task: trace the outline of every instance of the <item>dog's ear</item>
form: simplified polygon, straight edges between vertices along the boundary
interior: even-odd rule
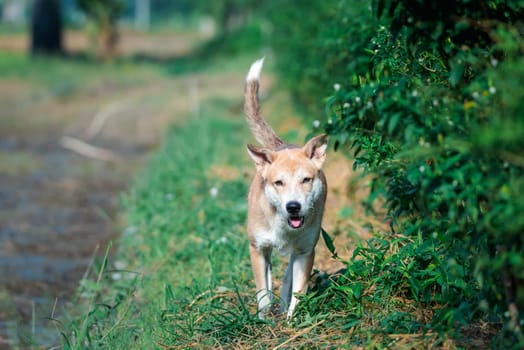
[[[314,163],[320,170],[326,158],[326,154],[328,142],[328,136],[325,134],[323,134],[310,139],[303,148],[306,154]]]
[[[248,153],[255,163],[258,171],[262,172],[267,166],[273,162],[274,156],[273,152],[263,148],[259,148],[248,143],[247,148]]]

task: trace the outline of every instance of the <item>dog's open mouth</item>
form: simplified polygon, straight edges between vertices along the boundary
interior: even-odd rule
[[[295,229],[297,229],[301,227],[303,225],[304,221],[304,217],[298,216],[291,216],[290,218],[289,216],[288,222],[289,226]]]

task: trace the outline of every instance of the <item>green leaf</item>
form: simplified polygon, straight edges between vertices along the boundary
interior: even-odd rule
[[[449,83],[454,87],[458,85],[462,79],[464,71],[464,67],[465,68],[463,64],[455,63],[451,63],[451,69],[449,77]]]
[[[332,239],[326,231],[322,228],[321,229],[322,236],[326,245],[326,246],[331,253],[332,254],[332,258],[337,259],[338,259],[338,255],[336,252],[336,250]]]
[[[388,122],[388,132],[391,136],[393,134],[400,120],[401,114],[402,113],[397,113],[392,115]]]

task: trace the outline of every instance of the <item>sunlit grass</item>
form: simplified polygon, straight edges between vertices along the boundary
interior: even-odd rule
[[[89,326],[77,329],[76,336],[67,335],[72,348],[88,343],[92,346],[101,340],[120,345],[129,344],[133,348],[147,348],[146,344],[175,339],[169,335],[177,329],[193,329],[195,320],[187,314],[189,307],[202,309],[202,301],[213,299],[220,304],[219,294],[230,296],[234,284],[241,286],[244,294],[248,289],[247,241],[242,229],[245,218],[245,203],[246,181],[240,176],[235,179],[221,180],[210,175],[212,165],[229,164],[243,165],[233,145],[240,144],[241,121],[231,122],[220,116],[221,111],[212,118],[189,121],[184,127],[170,130],[166,143],[144,172],[138,176],[132,190],[123,199],[129,223],[120,241],[116,261],[109,261],[98,284],[83,284],[81,294],[96,295],[96,302],[88,304],[92,316],[86,317]],[[220,307],[203,303],[207,310]],[[188,343],[192,338],[191,333],[185,333]],[[205,324],[198,324],[198,329],[206,328]],[[107,272],[115,269],[115,263],[119,271]],[[133,334],[141,334],[136,340]]]

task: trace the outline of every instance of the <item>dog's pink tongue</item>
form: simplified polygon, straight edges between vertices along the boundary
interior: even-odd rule
[[[290,219],[291,226],[294,228],[297,228],[301,226],[301,219],[299,218],[297,219]]]

